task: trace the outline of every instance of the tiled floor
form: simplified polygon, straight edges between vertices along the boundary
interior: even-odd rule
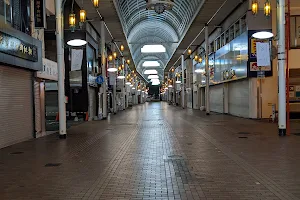
[[[101,199],[105,200],[114,199],[225,199],[231,200],[238,199],[285,199],[289,200],[300,199],[300,136],[293,136],[278,138],[275,124],[266,123],[217,114],[207,116],[199,111],[185,110],[158,102],[139,105],[113,116],[108,121],[92,121],[70,128],[67,140],[60,140],[54,135],[22,143],[0,150],[0,199]]]

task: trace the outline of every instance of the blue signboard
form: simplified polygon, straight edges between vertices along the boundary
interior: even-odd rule
[[[101,75],[96,78],[96,83],[98,84],[102,84],[104,81],[104,79]]]

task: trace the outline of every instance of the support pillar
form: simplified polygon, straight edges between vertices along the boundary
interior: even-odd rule
[[[124,66],[123,72],[122,76],[123,74],[125,77],[125,78],[121,80],[122,82],[122,91],[121,89],[122,95],[122,110],[125,110],[126,108],[126,102],[125,98],[126,94],[125,95],[126,91],[126,87],[125,89],[126,86],[125,83],[126,81],[125,68],[125,60],[123,56],[122,59],[122,66]]]
[[[209,34],[208,29],[208,25],[206,25],[205,28],[205,63],[206,81],[205,93],[206,107],[206,115],[209,115],[210,113],[210,93],[209,88],[210,78],[209,61],[209,56],[208,52],[209,48],[209,39],[208,41]]]
[[[124,107],[128,108],[129,104],[130,89],[129,84],[128,86],[125,82],[125,87],[126,91],[125,89],[126,93],[126,104],[125,102],[126,106]],[[128,71],[128,66],[129,65],[125,64],[125,75],[127,81]]]
[[[56,0],[55,2],[56,18],[56,34],[57,54],[58,75],[58,88],[59,118],[59,137],[65,139],[66,137],[66,108],[65,101],[66,103],[65,91],[65,87],[64,83],[65,75],[64,54],[63,26],[62,7],[62,1],[60,0]]]
[[[285,44],[285,0],[278,0],[277,9],[278,17],[277,28],[278,26],[279,33],[277,33],[279,37],[278,44],[278,84],[279,88],[278,101],[278,120],[279,136],[285,136],[286,134],[286,89],[285,68],[286,57],[285,55],[286,51]]]
[[[182,95],[181,93],[182,99],[182,107],[184,110],[185,106],[185,86],[186,88],[185,83],[185,66],[184,55],[185,54],[181,55],[181,59],[182,73],[182,89],[181,91]]]
[[[111,74],[114,73],[114,76],[113,76],[115,80],[113,80],[113,84],[114,82],[113,87],[112,100],[113,108],[113,113],[115,114],[117,113],[116,98],[116,79],[117,75],[115,74],[118,72],[110,72]],[[114,59],[113,62],[114,68],[119,68],[116,65],[116,59]],[[114,44],[111,51],[115,52],[116,48]]]
[[[106,74],[107,74],[106,66],[105,49],[105,25],[103,19],[100,23],[101,28],[100,26],[101,47],[101,60],[102,74],[104,81],[101,87],[102,87],[103,94],[102,95],[102,108],[103,119],[106,119],[107,117],[107,78]]]

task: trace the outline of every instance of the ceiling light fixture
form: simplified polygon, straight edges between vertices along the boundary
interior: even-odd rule
[[[78,46],[76,47],[85,45],[88,43],[84,40],[78,39],[74,39],[67,42],[67,44],[71,46]]]
[[[160,77],[157,75],[150,75],[149,74],[148,79],[158,79]]]
[[[81,9],[80,12],[80,22],[82,23],[86,22],[86,11],[83,9]]]
[[[117,72],[117,68],[111,67],[112,68],[108,68],[107,71],[110,72]]]
[[[266,31],[259,31],[261,32],[257,32],[252,35],[252,37],[259,39],[268,39],[273,37],[275,35],[273,33]]]
[[[145,75],[158,74],[157,70],[145,70],[144,73]]]
[[[93,0],[93,4],[95,8],[99,8],[99,0]]]
[[[204,69],[197,69],[196,68],[195,73],[204,73]]]
[[[252,14],[255,15],[258,13],[258,4],[257,0],[252,0],[251,11],[252,9]]]
[[[116,78],[119,79],[125,79],[125,76],[121,75],[120,75]]]
[[[69,28],[70,28],[73,33],[76,26],[76,17],[74,13],[70,13],[72,14],[69,14]]]
[[[265,4],[264,5],[264,13],[266,17],[269,17],[271,14],[271,5],[269,1],[270,0],[266,0]]]
[[[157,61],[145,61],[142,66],[145,67],[159,67],[160,65],[161,64]]]
[[[141,48],[141,52],[144,53],[162,53],[166,52],[166,48],[162,45],[145,45]]]
[[[123,52],[125,48],[123,44],[120,46],[120,50]]]
[[[115,52],[113,52],[113,56],[116,60],[117,56],[117,53]]]

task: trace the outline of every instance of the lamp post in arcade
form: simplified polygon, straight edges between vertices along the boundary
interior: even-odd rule
[[[286,91],[286,87],[285,66],[286,58],[285,37],[285,0],[277,0],[277,15],[278,13],[277,19],[278,17],[277,25],[279,33],[277,33],[279,37],[278,40],[278,85],[279,89],[278,100],[279,105],[278,106],[278,120],[279,136],[285,136],[286,134],[286,102]]]
[[[287,99],[286,90],[287,92],[286,85],[286,72],[285,74],[286,57],[285,32],[285,23],[286,25],[285,16],[285,0],[276,0],[277,21],[276,25],[277,29],[277,35],[276,40],[277,38],[278,53],[277,51],[278,59],[278,124],[279,136],[285,136],[287,131],[287,115],[290,115],[286,111],[287,103],[289,103],[289,99]],[[264,6],[264,12],[265,16],[269,17],[271,13],[271,5],[269,0],[266,0]],[[258,13],[259,9],[259,5],[257,0],[252,0],[252,4],[251,6],[253,15]],[[273,37],[273,34],[269,33],[270,37],[267,38]],[[289,0],[288,1],[288,7],[290,4]]]
[[[56,21],[56,34],[57,54],[58,75],[58,93],[59,113],[59,137],[63,139],[67,138],[66,137],[66,106],[65,87],[64,83],[65,75],[64,54],[64,49],[63,28],[63,15],[62,17],[63,9],[64,5],[62,4],[62,0],[57,0],[55,1]]]

